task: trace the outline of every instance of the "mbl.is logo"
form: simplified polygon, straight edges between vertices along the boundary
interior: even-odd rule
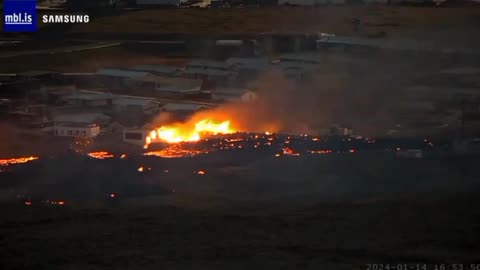
[[[37,29],[37,19],[36,8],[37,0],[4,0],[4,32],[35,32]]]

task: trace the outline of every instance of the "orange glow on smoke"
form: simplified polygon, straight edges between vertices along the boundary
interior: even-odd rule
[[[27,162],[39,159],[39,157],[30,156],[30,157],[9,158],[7,159],[0,159],[0,166],[7,166],[12,164],[16,164],[27,163]]]
[[[149,144],[155,141],[170,143],[191,142],[199,141],[206,135],[229,134],[237,132],[237,130],[232,127],[230,120],[219,121],[208,118],[195,122],[191,123],[177,124],[169,126],[162,126],[151,131],[147,137],[145,143],[145,148],[148,148]]]

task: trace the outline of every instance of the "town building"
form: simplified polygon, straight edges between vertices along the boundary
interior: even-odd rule
[[[174,76],[179,70],[179,68],[174,66],[164,65],[139,65],[131,68],[130,69],[135,71],[148,72],[155,75],[164,76]]]
[[[116,96],[112,101],[113,109],[115,112],[130,113],[136,114],[137,113],[143,114],[150,115],[154,114],[158,112],[160,108],[160,103],[155,100],[156,99],[138,97],[124,96]]]
[[[167,103],[161,107],[161,110],[165,112],[171,112],[176,113],[174,112],[181,113],[191,113],[208,108],[208,106],[200,104],[190,103]]]
[[[215,81],[218,83],[228,84],[231,81],[236,78],[237,72],[230,69],[228,65],[224,62],[220,61],[198,59],[190,62],[185,68],[181,75],[185,77],[194,78],[207,79]]]
[[[95,138],[100,132],[100,126],[95,124],[79,123],[73,123],[64,122],[60,123],[55,123],[53,130],[55,136],[68,137]]]
[[[97,92],[89,91],[79,91],[73,90],[74,92],[73,94],[64,96],[59,99],[61,103],[73,106],[90,107],[107,106],[112,105],[113,95],[110,93]]]
[[[101,126],[107,124],[111,121],[111,117],[101,113],[91,112],[85,112],[81,113],[59,113],[53,117],[54,124],[67,123],[92,124],[96,124]]]
[[[144,78],[134,79],[134,84],[138,86],[137,90],[138,89],[146,90],[145,93],[152,97],[165,98],[185,98],[192,95],[199,95],[202,87],[203,81],[204,80],[192,78],[171,77],[161,76],[149,76]]]
[[[123,136],[123,140],[124,142],[136,145],[141,146],[145,145],[146,139],[147,136],[149,131],[147,129],[141,128],[135,128],[133,129],[124,129]]]
[[[257,79],[259,74],[267,72],[271,69],[271,62],[268,58],[264,57],[258,58],[247,58],[231,57],[226,60],[226,63],[230,68],[238,73],[237,78],[238,82],[244,82]]]
[[[115,88],[119,89],[120,88],[126,88],[138,86],[143,86],[139,84],[142,80],[142,79],[153,75],[151,73],[140,71],[136,71],[117,69],[102,69],[97,71],[95,75],[98,86],[102,87]]]
[[[74,137],[91,138],[95,137],[99,134],[101,130],[101,126],[105,126],[110,122],[111,118],[103,114],[99,113],[71,113],[67,114],[59,114],[53,117],[53,136],[70,137]]]
[[[212,97],[214,100],[226,102],[253,102],[257,100],[258,98],[257,93],[251,90],[242,88],[218,88],[212,91]]]

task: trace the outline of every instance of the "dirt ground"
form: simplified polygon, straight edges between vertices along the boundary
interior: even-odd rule
[[[427,158],[422,160],[401,160],[373,153],[317,157],[262,157],[241,159],[236,155],[215,155],[202,158],[179,160],[143,159],[130,157],[125,160],[87,160],[63,158],[42,161],[16,168],[13,173],[19,173],[15,179],[2,181],[3,193],[16,186],[30,183],[36,191],[43,190],[47,193],[62,191],[65,197],[83,195],[105,202],[97,205],[67,199],[67,205],[60,207],[1,203],[0,224],[0,266],[5,269],[244,269],[248,267],[254,269],[367,269],[367,264],[428,264],[432,270],[435,264],[478,264],[480,213],[478,207],[478,173],[475,169],[478,159]],[[102,200],[102,190],[118,190],[118,200]],[[156,185],[170,190],[169,194],[155,195]],[[141,174],[136,169],[140,164],[153,169]],[[200,168],[206,171],[206,175],[196,175],[191,172]],[[145,187],[135,195],[131,193],[135,185]]]
[[[462,264],[466,266],[478,263],[480,213],[477,208],[470,206],[478,204],[477,195],[458,194],[452,197],[421,201],[398,200],[361,203],[322,203],[306,208],[288,209],[273,205],[261,207],[255,206],[219,210],[195,211],[166,206],[128,208],[124,207],[93,209],[46,209],[2,207],[2,217],[0,223],[0,265],[4,269],[216,269],[315,269],[323,268],[336,269],[367,269],[367,264],[427,264],[429,270],[440,264]]]

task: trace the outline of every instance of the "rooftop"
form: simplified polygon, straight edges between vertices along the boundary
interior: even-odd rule
[[[112,94],[108,93],[87,93],[79,92],[81,93],[77,93],[63,97],[63,99],[68,100],[97,100],[110,99],[114,96]]]
[[[211,69],[228,69],[228,64],[222,61],[217,61],[206,59],[195,59],[188,63],[187,68],[194,67],[205,67]]]
[[[189,103],[169,103],[162,106],[162,108],[163,110],[168,111],[195,111],[203,108],[207,108],[207,106],[199,104]]]
[[[74,114],[64,114],[56,115],[53,120],[56,122],[71,123],[92,123],[96,121],[105,121],[110,119],[110,117],[100,113],[78,113]]]
[[[245,88],[217,88],[210,91],[214,94],[217,95],[221,94],[222,95],[242,95],[247,92],[252,90],[250,90]]]
[[[126,106],[130,105],[139,106],[143,106],[149,103],[155,103],[160,104],[154,99],[140,98],[136,98],[118,97],[120,98],[116,98],[112,101],[114,105],[121,105]]]
[[[172,74],[178,71],[178,68],[174,66],[160,65],[139,65],[131,68],[132,70],[139,71],[155,73],[168,74]]]
[[[157,90],[174,91],[191,90],[195,88],[200,88],[202,84],[202,80],[200,79],[185,78],[179,77],[156,76],[152,75],[153,76],[148,76],[144,78],[141,78],[141,81],[156,82]]]
[[[280,56],[280,61],[299,62],[318,63],[323,60],[323,55],[320,53],[309,52],[305,52],[303,53],[294,53],[284,54]]]
[[[231,67],[236,68],[244,68],[261,70],[266,69],[271,65],[271,61],[267,58],[247,58],[231,57],[226,60],[226,64]]]
[[[96,127],[99,125],[89,123],[77,122],[62,122],[60,123],[56,123],[55,126],[62,127],[77,127],[81,128],[92,127]]]
[[[195,74],[211,76],[231,76],[235,74],[236,73],[228,70],[208,69],[201,68],[195,67],[189,67],[182,73],[187,74]]]

